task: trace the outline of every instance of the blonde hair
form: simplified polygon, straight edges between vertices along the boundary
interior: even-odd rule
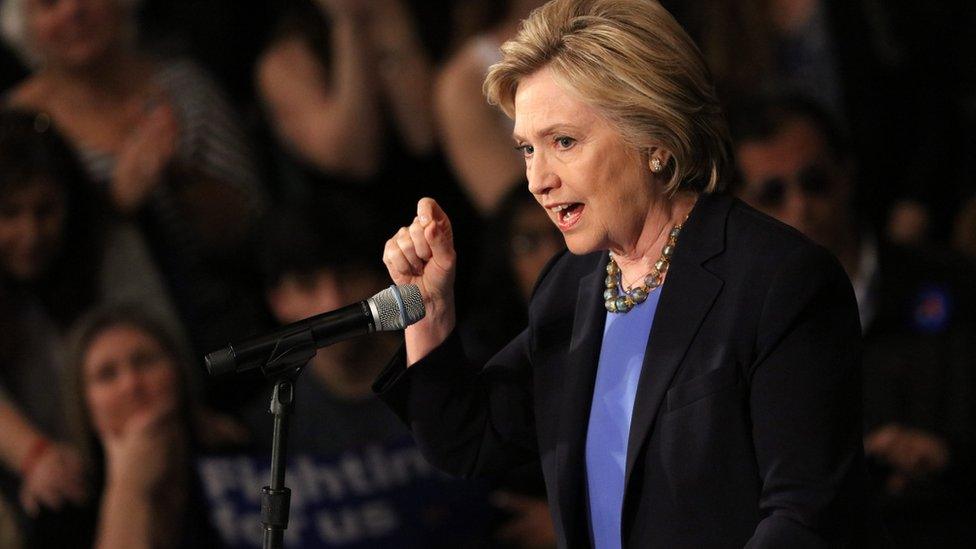
[[[709,72],[698,48],[670,14],[655,0],[554,0],[532,12],[523,23],[517,36],[501,46],[503,58],[489,69],[483,88],[490,104],[498,105],[511,119],[515,116],[514,101],[520,80],[545,67],[549,67],[558,83],[592,106],[617,127],[626,142],[646,156],[652,147],[660,147],[670,153],[665,174],[669,179],[666,189],[671,195],[681,189],[709,193],[721,190],[731,177],[732,159],[729,130]]]

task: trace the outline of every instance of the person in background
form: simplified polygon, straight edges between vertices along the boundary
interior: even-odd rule
[[[377,241],[375,210],[365,206],[339,202],[313,203],[276,210],[263,230],[260,255],[268,307],[280,324],[288,324],[368,298],[386,287],[381,266],[367,251],[371,242]],[[377,333],[365,338],[354,338],[318,350],[299,383],[295,384],[297,413],[290,420],[289,452],[329,456],[370,443],[384,442],[406,433],[396,418],[369,390],[373,379],[400,342],[396,333]],[[257,443],[270,449],[272,422],[267,410],[268,395],[262,393],[244,415]]]
[[[101,286],[101,237],[96,206],[88,182],[70,148],[46,119],[30,112],[0,111],[0,365],[0,459],[8,472],[0,476],[3,494],[34,516],[42,506],[56,508],[66,501],[79,501],[84,495],[80,459],[75,449],[65,442],[66,432],[58,383],[63,365],[62,335],[83,311],[105,296],[108,289]]]
[[[851,156],[859,159],[864,186],[870,185],[871,201],[863,205],[864,215],[875,224],[884,223],[893,203],[913,200],[929,212],[930,234],[938,239],[944,237],[961,196],[962,183],[967,181],[964,167],[967,135],[971,135],[971,85],[973,40],[969,31],[976,13],[972,2],[880,2],[869,0],[663,0],[699,44],[717,83],[719,95],[727,107],[758,93],[793,93],[806,96],[830,113],[847,135]],[[912,150],[891,163],[890,153],[911,142]],[[920,181],[939,182],[920,186]]]
[[[369,179],[382,171],[389,155],[401,153],[385,146],[385,129],[391,129],[407,157],[424,157],[435,150],[435,138],[429,104],[430,62],[420,40],[411,14],[400,0],[361,2],[350,0],[311,0],[296,3],[291,13],[286,13],[276,37],[259,60],[256,73],[259,94],[269,113],[274,128],[287,147],[323,171],[359,180]]]
[[[472,309],[465,320],[461,334],[466,351],[473,360],[487,361],[498,348],[515,336],[526,321],[527,310],[536,281],[545,266],[565,245],[557,230],[539,208],[531,193],[527,191],[524,183],[510,189],[500,204],[497,212],[485,226],[482,235],[482,251],[478,263],[477,295],[492,297],[480,300],[477,308]]]
[[[482,95],[482,86],[489,67],[501,59],[500,45],[516,33],[519,23],[533,9],[543,4],[542,0],[510,0],[503,17],[490,28],[468,40],[445,64],[440,70],[434,86],[435,109],[440,136],[452,168],[462,186],[479,213],[487,217],[503,212],[501,203],[511,189],[524,179],[524,164],[512,148],[511,141],[512,122],[487,103]]]
[[[362,203],[380,212],[378,222],[389,231],[396,225],[392,221],[410,212],[416,194],[431,194],[469,214],[458,228],[458,239],[473,240],[478,219],[448,171],[437,140],[431,104],[432,64],[414,11],[405,0],[362,2],[355,0],[297,0],[286,9],[255,69],[258,96],[275,139],[271,142],[280,176],[275,177],[284,204],[316,200]]]
[[[155,57],[140,48],[136,37],[136,2],[117,0],[4,0],[0,17],[3,34],[33,69],[32,74],[6,94],[6,104],[45,113],[75,148],[90,179],[97,187],[116,220],[119,236],[112,244],[129,275],[119,283],[135,289],[156,270],[163,275],[167,299],[171,299],[193,347],[203,353],[263,324],[263,314],[242,253],[263,209],[265,200],[240,123],[207,73],[188,60]],[[234,400],[234,394],[213,395],[215,400]]]
[[[69,505],[41,515],[25,538],[28,547],[97,547],[101,549],[164,547],[221,547],[222,543],[209,522],[209,512],[200,499],[193,460],[201,433],[195,432],[187,379],[187,356],[167,329],[137,307],[112,307],[94,310],[78,321],[72,331],[70,356],[65,373],[66,396],[73,439],[84,457],[88,487],[92,495],[81,505]]]
[[[860,180],[840,133],[825,112],[810,101],[797,96],[767,96],[743,105],[731,118],[741,179],[737,194],[758,209],[795,228],[836,255],[854,284],[864,336],[865,450],[874,463],[887,526],[897,546],[969,546],[976,538],[971,519],[976,503],[972,490],[976,479],[976,299],[976,273],[962,257],[931,245],[917,250],[894,245],[879,238],[859,215],[854,203]]]
[[[524,182],[510,189],[483,231],[482,255],[479,259],[477,294],[483,298],[468,313],[459,327],[459,335],[466,353],[473,361],[485,362],[502,346],[516,336],[527,321],[528,306],[536,281],[548,262],[566,247],[562,238],[526,188]],[[496,482],[497,489],[492,502],[509,514],[496,530],[496,537],[516,547],[549,547],[555,545],[555,535],[545,499],[546,492],[539,466],[525,466],[509,473]]]

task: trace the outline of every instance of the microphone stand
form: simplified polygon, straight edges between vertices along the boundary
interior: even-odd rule
[[[284,531],[288,526],[291,490],[285,486],[285,468],[288,434],[288,420],[294,409],[294,382],[317,351],[311,329],[283,337],[278,341],[266,364],[260,368],[267,379],[276,379],[268,411],[274,416],[270,486],[262,487],[261,513],[264,530],[263,549],[283,549]]]

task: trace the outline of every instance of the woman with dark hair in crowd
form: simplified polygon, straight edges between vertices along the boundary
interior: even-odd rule
[[[188,359],[174,337],[157,321],[138,308],[118,307],[97,310],[83,317],[72,331],[71,350],[65,375],[65,391],[71,434],[83,457],[92,498],[80,507],[71,506],[41,516],[26,539],[30,547],[86,547],[115,548],[158,547],[220,547],[222,543],[208,520],[208,511],[192,487],[197,476],[192,467],[195,443],[187,376]]]
[[[250,288],[239,253],[262,210],[264,198],[240,124],[210,77],[191,61],[153,58],[138,47],[136,36],[136,0],[80,0],[76,1],[4,0],[0,16],[4,35],[33,69],[33,73],[6,95],[6,103],[46,113],[77,150],[87,173],[102,191],[128,237],[119,242],[127,253],[137,256],[153,255],[148,265],[122,258],[129,266],[129,281],[137,285],[147,270],[160,270],[194,346],[206,351],[261,324],[263,317],[255,288]]]
[[[161,300],[162,286],[160,280],[145,276],[138,285],[128,286],[118,281],[128,276],[126,264],[115,257],[109,243],[119,236],[100,221],[101,204],[72,150],[45,115],[24,111],[0,111],[0,362],[0,432],[0,461],[21,480],[9,475],[2,476],[3,491],[12,497],[17,490],[24,509],[34,515],[40,506],[57,507],[65,500],[81,497],[78,460],[73,450],[58,441],[65,435],[58,382],[63,361],[62,334],[83,311],[100,302],[136,301],[164,318],[169,311],[168,303]]]
[[[61,367],[60,336],[75,318],[98,298],[99,237],[86,180],[71,151],[46,120],[28,112],[0,112],[0,364],[0,446],[0,459],[11,473],[0,476],[5,494],[12,499],[16,491],[25,510],[35,514],[39,505],[58,506],[64,499],[79,499],[82,495],[78,457],[73,449],[58,441],[65,435],[57,382]]]

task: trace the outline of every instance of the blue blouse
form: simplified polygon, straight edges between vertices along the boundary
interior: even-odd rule
[[[621,533],[621,522],[627,449],[631,420],[644,357],[661,291],[659,287],[650,294],[646,301],[625,314],[607,313],[587,433],[585,461],[590,529],[593,545],[598,549],[620,548],[622,544]]]

